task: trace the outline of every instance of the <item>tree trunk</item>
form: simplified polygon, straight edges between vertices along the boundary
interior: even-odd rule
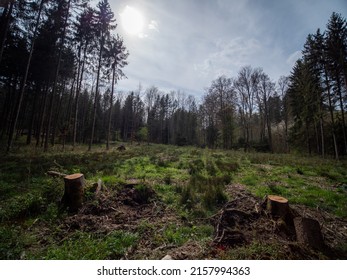
[[[48,144],[51,127],[53,112],[53,108],[55,91],[55,88],[57,87],[53,86],[53,91],[52,91],[49,105],[48,112],[48,119],[46,124],[47,124],[44,131],[45,131],[44,136],[44,142],[43,140],[44,148],[44,152],[47,152],[48,150]]]
[[[64,177],[65,187],[64,196],[63,194],[62,203],[65,207],[67,207],[69,212],[76,212],[81,207],[83,203],[83,199],[85,182],[84,175],[80,173],[78,173],[74,174],[68,175]]]
[[[112,79],[111,93],[110,100],[110,110],[109,115],[108,126],[107,137],[106,150],[109,150],[109,146],[111,130],[112,114],[113,101],[114,89],[115,77],[115,73],[116,69],[114,65]]]
[[[314,118],[314,126],[315,134],[316,150],[317,154],[320,154],[321,151],[320,144],[318,131],[317,124],[316,120]]]
[[[102,33],[101,37],[102,37],[100,46],[99,57],[97,75],[96,87],[95,94],[94,105],[93,116],[92,127],[91,136],[89,144],[88,151],[91,151],[91,149],[93,142],[95,127],[96,118],[98,101],[99,90],[100,74],[102,58],[102,52],[104,45],[104,40],[103,36],[104,36]]]
[[[84,51],[82,64],[81,66],[79,62],[77,78],[76,90],[75,105],[74,121],[73,130],[73,146],[72,150],[74,150],[76,144],[77,134],[78,115],[79,105],[78,103],[79,101],[80,92],[82,84],[84,71],[88,43],[86,42],[84,47]],[[80,56],[79,59],[80,61]]]
[[[8,89],[5,91],[6,93],[3,105],[2,113],[1,115],[0,122],[1,128],[0,126],[1,131],[0,138],[1,140],[6,133],[8,125],[10,121],[10,117],[9,119],[10,114],[10,110],[12,98],[12,86],[11,88],[12,75],[8,80]]]
[[[40,91],[39,86],[36,86],[36,89],[34,93],[33,91],[33,105],[31,115],[30,117],[29,128],[26,143],[28,145],[30,145],[32,140],[32,136],[34,127],[34,123],[35,117],[37,113],[36,109],[38,100],[38,92]]]
[[[320,227],[318,221],[313,219],[301,217],[297,217],[295,218],[294,219],[294,223],[297,240],[298,242],[302,244],[306,244],[315,249],[320,249],[318,250],[324,249],[325,246],[324,243]]]
[[[321,140],[321,153],[323,158],[325,158],[325,144],[324,133],[324,129],[323,116],[321,106],[320,109],[320,124]]]
[[[46,112],[47,102],[48,89],[45,89],[42,103],[42,110],[41,110],[38,122],[38,126],[36,136],[36,146],[37,148],[40,144],[40,139],[43,128],[45,116]]]
[[[344,143],[344,149],[346,155],[347,153],[347,143],[346,128],[345,119],[344,104],[343,97],[341,91],[341,84],[338,73],[336,73],[337,85],[337,91],[339,99],[340,107],[341,111],[342,123],[342,128]],[[337,72],[337,69],[336,70]]]
[[[11,1],[9,9],[6,14],[5,17],[5,21],[4,28],[1,40],[0,53],[0,64],[1,64],[3,52],[4,51],[5,43],[9,27],[10,21],[11,16],[14,4],[15,1]]]
[[[16,129],[16,127],[20,111],[25,90],[27,78],[28,76],[29,70],[34,49],[37,32],[40,20],[40,18],[43,6],[44,0],[41,0],[39,10],[36,21],[35,28],[34,32],[31,46],[24,76],[22,82],[19,97],[18,102],[16,106],[14,120],[11,126],[9,136],[7,148],[7,152],[9,152],[11,148],[13,141],[13,135]],[[11,5],[13,5],[12,2]]]
[[[330,86],[328,79],[327,71],[325,67],[324,69],[325,73],[325,81],[327,89],[328,98],[329,104],[329,109],[331,120],[332,134],[334,147],[335,155],[335,159],[337,160],[339,159],[338,148],[336,138],[335,128],[335,124],[332,100],[331,101]]]
[[[74,93],[74,89],[76,81],[76,74],[75,72],[73,80],[71,85],[69,98],[67,110],[65,117],[64,116],[65,122],[62,129],[62,150],[64,153],[65,149],[66,139],[70,131],[71,126],[71,118],[73,105]]]
[[[264,96],[264,100],[265,112],[266,123],[268,135],[268,140],[271,153],[273,153],[273,149],[272,138],[271,124],[270,120],[268,104],[268,100],[267,96]]]
[[[56,110],[55,120],[53,124],[52,135],[51,142],[52,148],[55,144],[55,139],[58,123],[59,121],[62,104],[64,94],[66,90],[66,83],[64,80],[64,84],[62,88],[63,88],[61,93],[58,97],[58,106]]]
[[[267,197],[267,201],[266,208],[269,213],[274,217],[278,217],[283,218],[287,215],[289,211],[289,207],[288,200],[280,196],[274,195],[268,195]]]
[[[59,51],[57,65],[55,70],[55,74],[52,92],[51,102],[50,102],[48,123],[47,126],[45,139],[44,146],[44,152],[48,151],[48,140],[51,128],[52,116],[53,106],[54,102],[54,98],[56,94],[56,91],[58,79],[59,69],[60,71],[61,58],[65,40],[66,34],[67,23],[69,16],[71,0],[69,0],[65,18],[63,31],[61,39],[61,45]]]

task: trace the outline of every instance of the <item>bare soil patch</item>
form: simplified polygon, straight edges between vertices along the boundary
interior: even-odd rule
[[[347,221],[336,217],[319,209],[314,209],[300,205],[289,205],[293,214],[314,219],[319,222],[326,247],[322,250],[316,250],[297,242],[293,225],[281,219],[275,219],[264,209],[263,200],[253,196],[242,184],[232,184],[227,186],[226,190],[232,199],[223,206],[218,213],[206,220],[188,221],[182,218],[172,209],[162,202],[154,190],[150,187],[137,188],[136,184],[117,189],[104,189],[95,197],[87,201],[77,214],[71,215],[60,221],[59,230],[58,242],[62,242],[77,231],[106,235],[116,230],[120,230],[139,234],[139,241],[128,250],[122,259],[160,259],[169,254],[174,259],[214,259],[227,258],[230,250],[241,249],[246,251],[255,244],[259,246],[277,248],[276,258],[285,259],[347,259],[347,253],[342,247],[346,245],[347,237]],[[196,240],[189,240],[181,246],[156,239],[169,225],[184,226],[190,226],[209,221],[216,229],[209,243]],[[265,250],[254,253],[248,252],[245,257],[249,259],[271,259],[275,257]],[[42,234],[47,236],[53,233],[47,229]]]
[[[297,243],[294,226],[291,221],[273,218],[264,207],[264,200],[254,197],[242,184],[232,184],[227,187],[227,191],[233,199],[225,204],[221,210],[213,218],[212,222],[215,226],[214,246],[221,252],[241,246],[249,246],[255,242],[264,246],[274,246],[283,251],[280,252],[281,258],[292,259],[315,259],[319,258],[336,259],[346,259],[347,255],[343,248],[347,242],[347,221],[343,219],[336,217],[320,209],[314,209],[301,205],[290,205],[290,210],[293,217],[299,216],[316,220],[320,223],[325,245],[322,250],[314,250],[308,246]],[[257,259],[266,259],[270,256],[259,256],[258,254]],[[218,250],[214,253],[218,254]]]

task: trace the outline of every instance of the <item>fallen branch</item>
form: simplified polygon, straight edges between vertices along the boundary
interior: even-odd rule
[[[99,196],[99,195],[102,190],[102,183],[101,179],[98,179],[98,181],[92,185],[91,190],[94,194],[94,196],[95,198]]]
[[[68,175],[66,174],[54,171],[47,171],[47,175],[49,175],[55,177],[64,177]]]

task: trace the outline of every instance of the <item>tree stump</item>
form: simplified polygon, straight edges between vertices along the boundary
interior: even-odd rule
[[[84,175],[80,173],[78,173],[74,174],[68,175],[64,177],[65,187],[64,196],[63,194],[62,202],[65,207],[68,207],[68,211],[71,212],[75,212],[82,206],[83,202],[84,190],[85,182]]]
[[[283,218],[288,214],[289,210],[288,200],[287,199],[280,196],[272,195],[268,195],[267,197],[267,201],[266,208],[273,217],[279,217]]]
[[[126,149],[124,145],[119,145],[121,146],[117,147],[117,151],[125,151]]]
[[[294,218],[294,223],[297,240],[298,242],[302,244],[306,244],[315,249],[316,249],[320,250],[325,248],[324,242],[319,223],[318,221],[310,218],[299,217],[295,217],[297,218]]]

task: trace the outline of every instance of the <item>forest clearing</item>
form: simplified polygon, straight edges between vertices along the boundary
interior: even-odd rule
[[[62,152],[57,147],[46,153],[24,146],[9,155],[4,156],[0,166],[1,201],[0,212],[0,259],[161,259],[168,255],[174,259],[347,259],[347,162],[296,155],[217,150],[156,144],[126,145],[123,151],[116,150],[120,143],[114,143],[108,152],[101,146],[87,153],[87,146],[79,146],[72,152]],[[288,199],[291,215],[315,220],[320,224],[324,247],[314,248],[308,243],[298,242],[292,222],[272,216],[264,205],[264,198],[268,195],[276,195]],[[66,174],[82,173],[86,181],[84,188],[83,203],[77,212],[72,213],[60,206],[64,191],[64,179],[47,175],[48,170]],[[101,187],[96,190],[97,181]]]
[[[163,259],[222,260],[239,259],[246,260],[347,259],[347,26],[345,1],[288,1],[176,1],[146,0],[139,1],[79,0],[0,0],[0,259],[21,260],[159,260]]]

